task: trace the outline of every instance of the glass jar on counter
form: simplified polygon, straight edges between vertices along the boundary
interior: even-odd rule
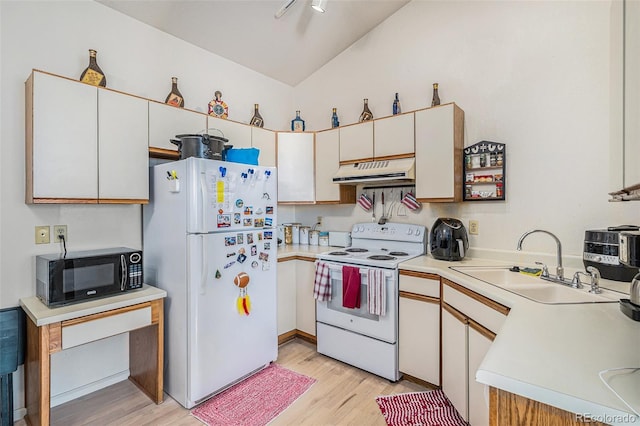
[[[310,230],[309,233],[309,245],[315,245],[315,246],[319,245],[319,231],[317,230]]]
[[[329,244],[329,233],[327,232],[320,232],[319,235],[319,246],[328,246]]]

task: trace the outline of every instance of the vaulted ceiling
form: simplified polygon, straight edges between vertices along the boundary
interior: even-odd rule
[[[192,44],[294,87],[410,1],[408,0],[327,0],[326,13],[318,13],[311,8],[311,0],[96,0],[103,4]],[[281,8],[289,3],[293,3],[279,19],[274,16]]]

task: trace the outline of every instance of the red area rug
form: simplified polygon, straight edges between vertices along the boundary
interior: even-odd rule
[[[191,414],[208,425],[241,426],[262,426],[267,424],[307,391],[316,380],[310,377],[289,370],[274,363],[263,370],[206,401],[192,410]]]
[[[386,421],[389,426],[468,426],[468,424],[460,415],[446,396],[441,390],[432,390],[434,391],[406,393],[388,396],[380,396],[375,399]]]

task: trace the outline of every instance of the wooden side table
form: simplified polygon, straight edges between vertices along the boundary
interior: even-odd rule
[[[51,354],[73,347],[129,331],[129,360],[130,380],[157,404],[163,403],[163,339],[164,327],[163,298],[167,296],[165,291],[146,285],[142,290],[126,293],[108,298],[53,309],[49,309],[35,297],[21,299],[20,303],[27,314],[27,350],[25,364],[26,420],[30,425],[50,425],[50,400]]]

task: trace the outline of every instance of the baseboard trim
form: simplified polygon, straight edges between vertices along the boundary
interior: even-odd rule
[[[317,337],[310,334],[300,330],[295,329],[288,332],[282,334],[278,336],[278,344],[280,345],[289,341],[295,338],[300,338],[314,344],[317,344]]]
[[[402,375],[402,379],[421,385],[425,387],[435,389],[439,389],[440,387],[424,380],[407,374],[405,373],[401,373]]]
[[[54,407],[70,401],[114,384],[128,379],[131,374],[128,369],[102,379],[57,395],[51,395],[50,407]]]

